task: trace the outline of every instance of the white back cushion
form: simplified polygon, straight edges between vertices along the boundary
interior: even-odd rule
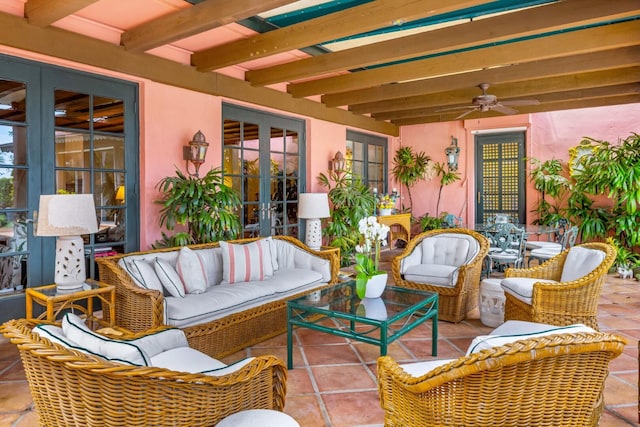
[[[434,264],[449,265],[458,267],[469,262],[477,253],[479,249],[479,245],[475,238],[466,234],[450,233],[443,233],[438,235],[425,238],[421,243],[422,253],[421,264]]]
[[[163,286],[172,297],[184,297],[186,293],[184,285],[180,277],[174,268],[170,263],[159,258],[156,258],[154,266],[159,279]]]
[[[207,283],[207,288],[211,286],[219,285],[223,279],[223,271],[222,250],[219,246],[215,248],[197,249],[195,251],[200,257],[203,262],[205,269],[208,282]]]
[[[573,281],[585,276],[599,266],[605,260],[605,253],[602,251],[594,249],[590,249],[579,246],[575,246],[570,249],[565,260],[560,281],[565,282]]]
[[[186,293],[201,294],[206,290],[208,282],[204,262],[200,257],[199,253],[187,247],[181,247],[176,266],[176,270],[184,286]]]
[[[242,244],[233,244],[222,241],[219,244],[222,249],[223,269],[223,280],[230,284],[242,282],[259,281],[264,279],[273,275],[270,246],[264,242],[264,238],[250,243]]]

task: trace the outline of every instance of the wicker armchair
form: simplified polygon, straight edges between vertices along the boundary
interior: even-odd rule
[[[520,320],[557,325],[567,325],[577,323],[582,323],[597,330],[598,326],[596,317],[599,297],[607,272],[614,262],[616,255],[615,247],[605,243],[594,242],[574,246],[599,250],[605,253],[604,259],[597,268],[580,278],[570,282],[560,282],[565,262],[570,249],[564,251],[541,265],[525,269],[506,269],[505,278],[515,277],[520,278],[549,279],[560,283],[551,283],[537,282],[533,284],[531,305],[517,298],[509,292],[505,292],[506,299],[504,320]]]
[[[460,228],[440,229],[424,232],[412,238],[403,252],[392,260],[392,274],[395,286],[406,287],[439,293],[439,320],[459,322],[465,318],[467,313],[477,306],[479,285],[483,261],[489,249],[489,243],[486,237],[474,231]],[[447,235],[457,235],[470,236],[478,242],[479,249],[473,258],[465,264],[459,266],[457,270],[457,279],[453,286],[445,286],[422,282],[406,280],[403,271],[403,261],[413,254],[417,247],[426,239],[439,236],[443,237]]]
[[[31,331],[35,323],[22,319],[9,321],[0,327],[0,331],[18,347],[41,426],[49,427],[90,426],[189,426],[212,426],[228,415],[247,409],[273,409],[282,411],[285,403],[286,385],[286,369],[284,363],[275,356],[260,356],[234,373],[218,377],[177,372],[161,368],[133,366],[110,362],[57,345]]]
[[[463,426],[467,427],[504,426],[597,426],[603,407],[603,391],[610,361],[624,350],[625,340],[614,335],[594,332],[590,333],[561,334],[529,339],[482,351],[454,360],[417,377],[410,375],[389,356],[378,358],[378,376],[381,405],[385,412],[385,427]]]

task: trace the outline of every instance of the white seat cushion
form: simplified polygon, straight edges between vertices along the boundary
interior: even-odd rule
[[[291,416],[279,411],[264,409],[252,409],[238,412],[227,417],[218,423],[215,427],[253,427],[257,426],[264,427],[299,427],[299,424]]]
[[[500,284],[504,291],[509,293],[518,299],[531,305],[532,297],[533,285],[538,282],[551,283],[558,283],[557,281],[545,279],[514,277],[510,277],[502,280]]]
[[[433,360],[421,362],[399,365],[405,372],[414,377],[420,377],[425,374],[433,370],[438,367],[442,366],[457,359],[444,359],[440,360]]]
[[[425,283],[443,286],[452,287],[456,284],[457,278],[458,267],[452,265],[436,264],[420,264],[407,267],[404,276],[405,280],[421,283]]]
[[[565,261],[560,281],[565,282],[574,281],[587,275],[599,266],[605,260],[605,253],[602,251],[594,249],[590,249],[579,246],[575,246],[570,249]]]
[[[562,248],[561,244],[556,242],[542,241],[527,241],[526,244],[526,249],[530,250],[539,249],[551,249],[556,250],[556,249],[560,250]]]
[[[483,350],[501,346],[509,343],[530,338],[566,333],[595,332],[595,330],[582,324],[577,324],[565,326],[557,326],[530,322],[514,321],[508,321],[494,330],[490,335],[482,335],[474,338],[467,351],[467,355]]]
[[[203,353],[189,347],[180,347],[171,349],[158,354],[151,358],[150,362],[150,366],[164,368],[180,372],[197,373],[226,367],[225,364]]]

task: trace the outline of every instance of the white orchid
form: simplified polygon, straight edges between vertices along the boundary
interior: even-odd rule
[[[355,247],[356,253],[356,264],[355,269],[358,274],[356,283],[358,295],[362,298],[366,287],[366,281],[375,275],[380,274],[385,272],[379,271],[380,249],[387,244],[387,236],[390,228],[386,225],[378,223],[376,216],[371,216],[366,218],[361,219],[358,224],[358,230],[361,235],[361,239],[360,244]]]

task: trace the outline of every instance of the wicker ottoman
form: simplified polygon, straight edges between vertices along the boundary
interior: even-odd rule
[[[252,409],[238,412],[227,417],[218,423],[215,427],[253,427],[257,426],[264,427],[301,427],[291,416],[279,411],[264,409]]]

